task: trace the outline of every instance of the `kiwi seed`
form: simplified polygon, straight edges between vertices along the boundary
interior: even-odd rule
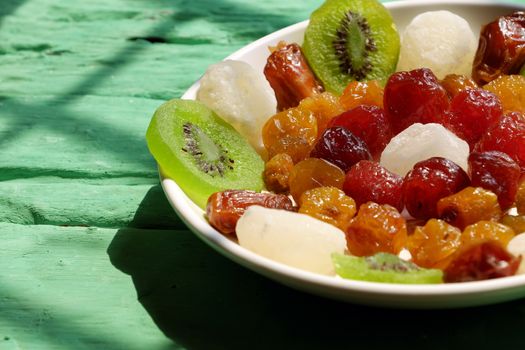
[[[196,125],[189,122],[183,123],[184,143],[183,151],[191,155],[194,159],[199,169],[212,177],[219,176],[224,177],[227,170],[233,170],[234,160],[227,156],[228,151],[223,149],[221,146],[216,143],[204,132]]]
[[[377,50],[375,42],[372,37],[370,27],[366,19],[357,13],[348,10],[344,15],[340,25],[336,32],[336,38],[333,42],[335,53],[339,61],[339,66],[342,73],[352,76],[357,80],[364,79],[372,69],[372,65],[369,59],[369,53]],[[350,32],[355,38],[355,28],[359,31],[358,35],[362,38],[362,46],[359,50],[361,64],[358,64],[356,53],[348,47],[349,43],[349,38]]]

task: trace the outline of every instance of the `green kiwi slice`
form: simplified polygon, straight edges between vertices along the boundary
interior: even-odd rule
[[[379,253],[373,256],[365,257],[358,257],[333,253],[332,260],[337,274],[342,277],[348,279],[377,282],[389,283],[412,284],[434,284],[443,282],[443,271],[436,269],[424,269],[411,262],[405,261],[395,255],[384,253]]]
[[[326,90],[337,94],[341,94],[350,81],[359,80],[359,81],[376,80],[385,81],[395,71],[399,55],[400,43],[399,35],[389,11],[377,0],[327,0],[323,5],[312,13],[304,36],[303,51],[313,71],[323,83]]]
[[[174,99],[165,103],[157,109],[151,121],[146,134],[147,143],[150,151],[166,175],[176,181],[183,191],[198,205],[202,208],[206,207],[207,199],[212,193],[228,189],[242,189],[260,191],[263,187],[262,175],[264,168],[264,162],[256,152],[236,130],[200,102],[189,100]]]

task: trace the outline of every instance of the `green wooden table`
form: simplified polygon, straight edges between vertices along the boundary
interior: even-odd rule
[[[69,1],[57,0],[0,0],[0,349],[296,349],[422,347],[445,350],[454,346],[492,349],[500,346],[524,346],[525,300],[488,307],[447,311],[409,311],[377,309],[336,302],[290,290],[243,268],[218,255],[192,235],[172,212],[159,185],[156,167],[147,150],[143,136],[153,110],[165,100],[179,96],[211,64],[260,36],[306,18],[321,0],[111,0]]]

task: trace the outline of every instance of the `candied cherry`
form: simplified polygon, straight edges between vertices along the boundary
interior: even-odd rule
[[[515,232],[509,227],[493,221],[483,221],[483,220],[468,226],[462,231],[461,242],[462,246],[466,246],[485,241],[499,241],[503,246],[507,246],[508,242],[515,236]]]
[[[501,101],[504,113],[513,112],[518,112],[525,113],[525,77],[520,75],[503,75],[483,87],[482,88],[495,94]]]
[[[402,211],[404,206],[402,193],[403,181],[402,177],[389,171],[376,162],[366,160],[362,160],[356,164],[347,172],[343,186],[344,192],[355,200],[358,206],[370,201],[380,204],[388,204],[396,208],[397,210]]]
[[[263,142],[270,158],[280,153],[285,153],[291,156],[295,163],[307,158],[316,141],[318,133],[317,121],[313,114],[298,108],[292,108],[272,116],[265,124],[262,131]]]
[[[520,264],[522,258],[514,256],[507,251],[500,243],[492,241],[486,241],[461,249],[455,254],[454,258],[444,271],[444,280],[449,283],[454,282],[463,282],[484,280],[510,276],[515,274]]]
[[[322,86],[316,79],[307,62],[302,53],[300,46],[294,43],[288,45],[281,41],[268,58],[264,70],[264,74],[275,93],[279,111],[297,106],[302,99],[321,93],[323,90]]]
[[[341,189],[343,185],[345,174],[339,167],[325,160],[317,158],[307,158],[294,166],[290,175],[289,184],[290,193],[296,202],[299,202],[301,195],[307,190],[318,187],[331,186]]]
[[[482,89],[469,89],[461,92],[452,99],[450,109],[444,118],[444,123],[446,127],[453,131],[460,137],[469,143],[470,149],[473,149],[476,143],[487,130],[488,128],[497,123],[503,114],[501,104],[497,96],[490,92]]]
[[[299,205],[300,203],[299,213],[303,213],[333,225],[345,231],[357,210],[355,201],[351,198],[345,195],[345,193],[339,189],[334,187],[316,187],[318,188],[311,189],[303,193],[300,198]]]
[[[361,105],[373,105],[382,108],[383,106],[383,88],[379,82],[375,80],[369,81],[353,81],[348,84],[340,98],[340,102],[346,111],[357,107]]]
[[[334,118],[329,122],[328,127],[340,126],[347,129],[366,143],[374,160],[379,160],[381,153],[393,137],[393,133],[391,129],[390,124],[383,109],[376,106],[366,105],[362,105],[341,114]]]
[[[392,74],[385,87],[384,94],[384,108],[389,119],[395,135],[415,123],[440,123],[445,113],[449,108],[449,99],[446,90],[440,85],[438,80],[429,68],[423,68],[405,72],[399,72]]]
[[[362,160],[368,160],[372,159],[370,152],[365,142],[347,129],[342,127],[336,126],[325,130],[315,145],[311,153],[311,157],[320,158],[324,159],[340,167],[343,171],[347,171],[353,165]]]
[[[499,203],[502,209],[505,210],[511,207],[515,200],[521,173],[520,167],[512,158],[503,152],[495,151],[489,151],[485,152],[472,152],[469,156],[469,173],[471,180],[471,185],[475,187],[482,187],[493,192],[497,195]]]
[[[294,209],[292,201],[285,195],[265,193],[260,193],[244,190],[227,190],[212,194],[209,198],[207,203],[206,212],[210,224],[220,232],[226,235],[233,235],[235,232],[235,228],[238,220],[249,206],[256,205],[268,208],[276,209],[280,209],[292,211]]]
[[[483,85],[495,79],[502,74],[517,74],[525,62],[525,12],[518,11],[509,15],[499,17],[494,21],[483,26],[480,33],[479,46],[473,64],[472,77],[478,84]]]
[[[468,89],[474,89],[479,87],[473,80],[468,77],[464,75],[453,74],[449,74],[442,80],[440,82],[443,87],[447,92],[450,98],[453,98],[461,92]]]
[[[265,164],[265,168],[263,176],[265,183],[267,189],[276,193],[280,193],[287,192],[289,188],[289,177],[294,165],[293,160],[288,154],[283,153],[279,153],[273,157]]]
[[[416,227],[413,234],[409,236],[407,243],[407,248],[411,254],[413,262],[422,267],[429,268],[438,268],[443,269],[449,262],[450,258],[459,247],[460,243],[461,231],[457,228],[441,220],[435,219],[431,219],[423,226]]]
[[[441,199],[437,202],[437,209],[439,217],[449,223],[463,230],[467,226],[482,220],[499,220],[503,214],[498,202],[497,196],[491,191],[478,187],[468,187],[456,193]]]
[[[369,256],[381,252],[398,254],[405,245],[407,237],[407,230],[406,221],[396,209],[388,205],[380,205],[373,202],[369,202],[360,206],[358,214],[351,222],[346,231],[347,243],[347,247],[351,254],[358,256]]]
[[[525,171],[525,119],[523,115],[516,112],[515,112],[504,115],[495,125],[492,126],[476,145],[475,152],[498,151],[505,153],[517,162],[520,167],[522,172]]]
[[[416,163],[413,168],[405,177],[403,187],[403,196],[405,205],[408,211],[414,218],[421,219],[427,219],[437,216],[437,202],[441,199],[459,191],[469,185],[469,178],[465,171],[455,163],[447,159],[439,157],[434,157],[429,159]]]

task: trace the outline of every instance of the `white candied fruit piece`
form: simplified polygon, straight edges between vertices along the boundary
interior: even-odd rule
[[[507,250],[512,254],[516,256],[522,255],[522,260],[516,274],[525,274],[525,233],[522,233],[515,236],[515,237],[511,239],[507,246]]]
[[[468,22],[460,16],[448,11],[430,11],[416,16],[406,28],[402,36],[398,69],[402,71],[425,67],[430,68],[439,79],[443,79],[448,74],[456,73],[471,76],[472,63],[478,46],[477,40]]]
[[[344,233],[334,226],[306,215],[278,209],[270,209],[257,206],[250,206],[236,224],[236,233],[241,246],[267,258],[298,268],[326,275],[334,275],[335,273],[331,258],[331,254],[335,252],[343,254],[346,248],[346,239]]]
[[[223,119],[234,127],[256,150],[261,156],[265,157],[265,150],[262,139],[262,129],[266,121],[276,113],[277,103],[274,93],[264,76],[247,63],[241,61],[227,60],[210,66],[200,81],[200,87],[197,94],[197,99],[214,111]]]
[[[454,162],[467,172],[468,166],[469,147],[468,143],[460,138],[440,124],[434,123],[425,124],[415,123],[391,139],[381,155],[380,164],[387,169],[401,176],[405,176],[413,167],[418,162],[434,157],[442,157],[450,160]]]

